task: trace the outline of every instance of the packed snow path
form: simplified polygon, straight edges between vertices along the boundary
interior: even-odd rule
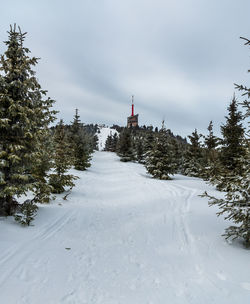
[[[197,196],[206,190],[213,194],[213,189],[200,180],[176,175],[173,181],[161,181],[152,179],[147,175],[143,166],[132,163],[122,163],[114,153],[98,152],[94,155],[92,167],[86,172],[76,172],[81,177],[66,202],[60,196],[52,204],[40,207],[38,215],[32,227],[24,228],[14,223],[12,219],[0,219],[0,303],[13,304],[98,304],[159,304],[214,303],[223,304],[248,303],[250,299],[250,266],[249,251],[242,248],[239,244],[229,245],[220,236],[227,223],[215,216],[216,208],[209,208],[206,199]]]

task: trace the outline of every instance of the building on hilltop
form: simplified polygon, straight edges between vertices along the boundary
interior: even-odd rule
[[[127,119],[127,127],[129,128],[133,127],[137,127],[138,125],[138,118],[139,114],[134,115],[134,96],[132,96],[132,110],[131,117],[130,115]]]

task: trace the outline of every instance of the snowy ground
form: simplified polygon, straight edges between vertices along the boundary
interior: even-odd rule
[[[213,194],[213,189],[200,180],[177,175],[173,181],[161,181],[152,179],[147,175],[143,166],[137,164],[120,162],[115,154],[104,152],[96,152],[93,159],[93,165],[87,172],[79,173],[80,178],[67,202],[59,198],[50,205],[40,207],[39,212],[33,227],[25,228],[21,227],[10,218],[0,220],[0,303],[9,304],[84,304],[176,304],[195,303],[199,304],[216,303],[221,304],[250,303],[250,267],[249,250],[245,250],[238,244],[229,245],[220,236],[227,224],[222,219],[215,216],[216,208],[209,208],[206,199],[198,197],[205,189]]]

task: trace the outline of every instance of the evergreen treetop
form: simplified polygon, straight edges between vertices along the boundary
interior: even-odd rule
[[[242,124],[243,117],[242,112],[238,111],[238,107],[237,102],[235,96],[234,96],[228,108],[228,116],[226,116],[226,123],[221,126],[221,132],[223,136],[221,154],[221,161],[223,166],[228,170],[236,170],[239,164],[238,160],[240,157],[245,155],[245,150],[243,146],[244,136],[244,128]]]

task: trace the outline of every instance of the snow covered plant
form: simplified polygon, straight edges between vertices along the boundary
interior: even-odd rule
[[[225,197],[220,199],[209,195],[205,192],[204,196],[209,197],[209,206],[218,205],[220,210],[217,214],[218,216],[225,215],[225,219],[232,220],[235,225],[228,227],[223,235],[227,239],[243,239],[245,247],[250,247],[250,182],[249,184],[250,176],[250,153],[248,153],[246,158],[242,159],[243,166],[244,172],[242,176],[236,176],[232,179],[229,187],[226,193]],[[248,148],[248,152],[250,151]]]
[[[166,129],[164,125],[164,120],[162,123],[162,127],[158,133],[155,137],[154,144],[151,149],[147,154],[145,165],[147,172],[155,178],[163,180],[169,180],[172,178],[168,175],[175,174],[176,167],[174,157],[174,151],[172,143],[169,138],[167,134]]]
[[[24,226],[30,226],[30,224],[34,219],[37,213],[38,208],[37,205],[35,205],[33,201],[28,199],[24,203],[19,205],[17,213],[14,216],[15,220]]]
[[[47,129],[50,122],[54,120],[55,111],[51,110],[54,101],[46,97],[46,91],[41,89],[33,69],[38,64],[38,58],[29,56],[30,50],[23,45],[26,35],[15,25],[10,27],[8,40],[4,42],[7,48],[4,54],[0,56],[0,176],[0,215],[9,216],[14,214],[18,207],[18,203],[17,198],[34,189],[37,194],[44,198],[43,191],[46,181],[46,169],[37,168],[43,154],[42,147],[39,143],[42,136]]]

